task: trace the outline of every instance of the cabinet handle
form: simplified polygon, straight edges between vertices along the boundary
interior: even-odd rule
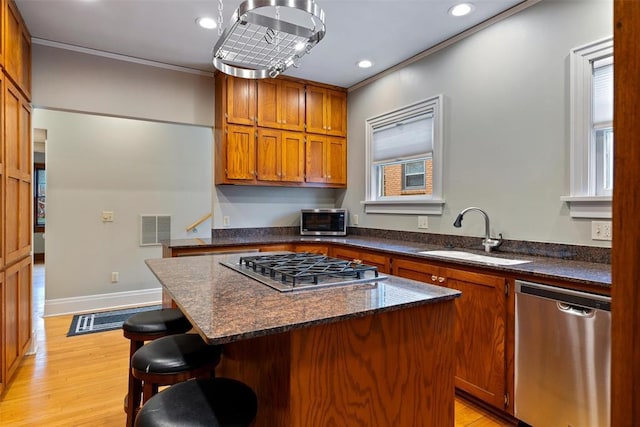
[[[431,279],[433,282],[437,281],[438,277],[436,275],[432,275],[431,278]]]
[[[445,280],[445,278],[443,277],[439,277],[438,280],[439,283],[443,283]]]

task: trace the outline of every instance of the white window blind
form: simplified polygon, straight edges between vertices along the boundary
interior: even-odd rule
[[[406,119],[400,122],[374,129],[372,147],[372,160],[374,165],[426,157],[433,152],[433,113],[426,113],[419,116]]]
[[[594,62],[593,83],[593,121],[594,125],[612,123],[613,119],[613,69],[612,56],[605,59]]]

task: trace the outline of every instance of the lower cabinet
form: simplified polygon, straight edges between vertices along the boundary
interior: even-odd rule
[[[507,379],[506,335],[507,315],[507,279],[503,277],[431,265],[426,263],[407,259],[394,259],[392,263],[394,275],[459,290],[463,293],[455,302],[456,311],[455,342],[456,371],[455,384],[457,388],[501,410],[509,411],[508,404],[509,385]]]
[[[355,259],[362,261],[362,263],[378,267],[378,271],[381,273],[390,273],[390,260],[389,256],[375,252],[358,250],[339,247],[332,247],[329,254],[333,257],[351,261]]]
[[[294,248],[295,252],[304,252],[324,255],[328,255],[329,251],[329,247],[327,245],[315,244],[296,244]]]
[[[30,256],[6,268],[2,285],[2,310],[3,314],[1,323],[2,327],[2,374],[2,382],[6,383],[13,375],[29,347],[31,341],[32,319],[31,305],[32,295],[32,262]]]

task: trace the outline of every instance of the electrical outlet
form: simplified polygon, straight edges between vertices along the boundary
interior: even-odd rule
[[[592,221],[592,227],[591,236],[593,240],[599,240],[612,241],[612,221]]]
[[[354,225],[358,225],[359,223],[359,216],[357,214],[353,214],[355,215],[352,215],[352,224]]]
[[[228,216],[223,216],[223,226],[225,227],[229,227],[230,225],[230,217]]]
[[[111,282],[113,283],[117,283],[119,280],[119,272],[112,272],[111,275]]]
[[[103,222],[113,222],[114,220],[114,212],[112,211],[103,211],[101,217]]]
[[[426,216],[418,216],[418,228],[421,229],[427,229],[428,227],[428,217]]]

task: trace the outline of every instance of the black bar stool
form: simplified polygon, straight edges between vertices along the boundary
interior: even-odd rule
[[[124,337],[130,340],[130,361],[136,351],[142,347],[146,341],[151,341],[163,337],[175,334],[181,334],[190,330],[192,326],[188,320],[180,310],[176,308],[140,312],[131,316],[123,323],[123,333]],[[125,411],[127,414],[127,427],[132,426],[141,402],[142,384],[139,380],[135,379],[132,375],[130,365],[129,372],[128,394],[125,398]]]
[[[216,378],[208,380],[200,379],[186,381],[169,387],[151,398],[140,410],[135,421],[135,427],[167,427],[171,426],[190,427],[248,427],[252,425],[257,413],[257,398],[253,390],[242,382],[227,378]]]
[[[157,394],[159,386],[172,385],[194,378],[211,378],[215,376],[215,368],[219,363],[222,351],[222,346],[207,344],[198,334],[178,334],[157,339],[145,345],[134,354],[131,360],[131,374],[143,384],[142,403],[146,403],[153,395]]]

